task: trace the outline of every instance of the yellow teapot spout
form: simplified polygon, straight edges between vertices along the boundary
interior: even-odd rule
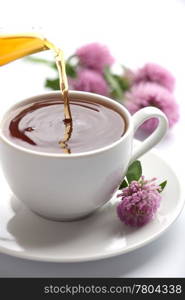
[[[17,35],[0,35],[0,66],[8,63],[15,60],[31,54],[50,49],[51,43],[39,35],[27,34],[19,34],[21,35],[15,34]]]

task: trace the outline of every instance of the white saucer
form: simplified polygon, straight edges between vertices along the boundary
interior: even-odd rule
[[[89,217],[80,221],[72,222],[55,222],[44,219],[34,214],[26,208],[13,197],[2,174],[0,173],[1,190],[0,211],[0,251],[7,254],[18,257],[33,260],[59,262],[78,262],[94,260],[105,258],[128,252],[145,245],[157,238],[174,222],[183,208],[184,200],[178,179],[171,168],[159,157],[155,154],[150,152],[141,159],[143,168],[143,173],[147,178],[158,177],[159,181],[168,180],[168,184],[163,194],[162,202],[155,219],[143,227],[138,229],[134,229],[126,226],[121,223],[116,215],[116,196],[105,206]]]

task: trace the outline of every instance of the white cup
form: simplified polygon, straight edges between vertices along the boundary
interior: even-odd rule
[[[63,221],[81,218],[93,212],[110,200],[113,194],[118,187],[130,163],[140,157],[160,141],[165,134],[168,128],[168,122],[166,117],[159,109],[152,107],[143,108],[132,116],[124,106],[106,97],[90,93],[73,91],[70,92],[70,97],[76,99],[96,101],[100,103],[107,103],[118,110],[123,115],[127,125],[127,129],[124,135],[120,139],[105,147],[91,151],[74,154],[58,154],[41,152],[22,147],[11,140],[4,135],[3,130],[4,122],[13,110],[23,105],[51,97],[62,97],[58,91],[29,98],[18,103],[9,109],[2,120],[0,128],[0,137],[1,147],[0,147],[2,166],[4,174],[11,189],[15,196],[34,212],[46,218]],[[151,118],[159,118],[159,123],[157,129],[136,149],[132,150],[134,133],[141,124]]]

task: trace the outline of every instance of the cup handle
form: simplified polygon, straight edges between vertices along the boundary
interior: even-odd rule
[[[157,118],[159,121],[158,126],[152,134],[142,142],[142,144],[134,150],[132,157],[130,161],[129,165],[134,161],[151,149],[155,145],[160,142],[160,141],[166,133],[168,129],[168,120],[164,113],[160,110],[158,108],[152,107],[145,107],[137,112],[132,116],[134,125],[134,133],[137,131],[138,127],[144,123],[147,120],[151,118]]]

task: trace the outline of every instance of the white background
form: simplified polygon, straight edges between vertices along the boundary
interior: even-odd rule
[[[156,62],[170,70],[175,76],[177,81],[175,94],[180,107],[180,120],[161,143],[156,148],[160,151],[160,155],[165,158],[174,169],[180,178],[184,178],[185,161],[184,157],[185,121],[185,8],[185,0],[97,0],[89,1],[85,0],[19,1],[0,1],[1,13],[0,30],[3,34],[9,31],[19,32],[30,31],[34,25],[36,31],[42,33],[51,40],[60,45],[67,55],[72,54],[76,48],[88,42],[97,41],[107,45],[118,61],[132,68],[140,67],[147,62]],[[61,264],[30,262],[0,254],[0,277],[23,276],[103,276],[144,277],[185,277],[185,242],[184,238],[185,228],[185,210],[167,233],[151,244],[134,252],[117,257],[96,262],[72,264]],[[13,103],[26,97],[44,92],[43,84],[46,76],[55,77],[55,73],[43,65],[32,65],[21,60],[0,68],[0,110],[1,114]],[[43,58],[53,58],[48,52],[38,55]]]

